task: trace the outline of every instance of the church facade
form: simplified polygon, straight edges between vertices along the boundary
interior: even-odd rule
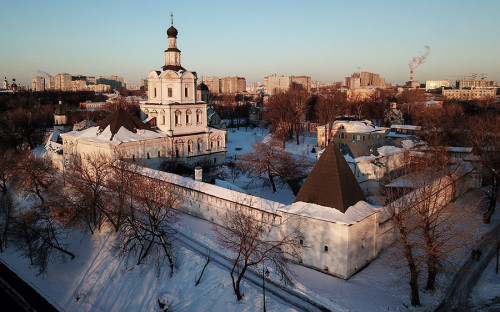
[[[195,72],[188,71],[180,65],[180,52],[177,48],[176,39],[178,32],[172,25],[167,31],[169,46],[165,53],[165,65],[158,70],[151,71],[148,75],[148,100],[140,103],[140,125],[130,116],[124,113],[114,115],[113,120],[82,131],[74,131],[61,135],[63,142],[63,148],[65,156],[72,157],[76,155],[101,153],[112,158],[122,158],[135,160],[161,158],[174,158],[190,167],[201,165],[220,165],[225,163],[226,149],[225,145],[227,131],[209,127],[207,120],[207,103],[203,101],[198,101],[196,91],[197,77]],[[121,125],[113,127],[108,130],[108,125]],[[142,127],[143,123],[148,127]]]
[[[218,129],[210,128],[207,123],[207,102],[197,100],[197,73],[189,71],[181,66],[180,57],[181,52],[177,47],[176,43],[178,32],[172,23],[171,27],[167,30],[169,45],[165,53],[165,65],[158,70],[151,71],[147,76],[148,86],[148,101],[140,103],[141,119],[155,126],[169,137],[171,145],[169,149],[171,156],[183,158],[188,165],[195,165],[208,162],[215,165],[225,163],[226,150],[225,146],[227,131]]]

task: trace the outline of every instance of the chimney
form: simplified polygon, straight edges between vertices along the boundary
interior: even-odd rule
[[[202,167],[198,166],[195,169],[195,179],[196,181],[200,181],[201,183],[202,179]]]
[[[410,75],[410,82],[414,81],[413,80],[413,70],[411,70]]]

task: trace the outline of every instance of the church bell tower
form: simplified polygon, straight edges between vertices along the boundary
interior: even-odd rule
[[[173,25],[173,14],[171,14],[171,27],[167,31],[169,46],[167,50],[165,50],[165,64],[164,69],[171,69],[176,71],[182,69],[183,69],[180,63],[180,54],[181,50],[177,49],[176,42],[176,38],[178,33],[177,29]]]

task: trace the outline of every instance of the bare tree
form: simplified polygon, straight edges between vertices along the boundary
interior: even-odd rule
[[[22,212],[16,217],[14,236],[17,247],[22,253],[30,259],[30,263],[37,268],[40,274],[46,271],[47,265],[50,260],[52,255],[69,256],[72,260],[76,256],[66,249],[61,241],[64,234],[53,219],[46,206],[34,206],[30,209]]]
[[[111,161],[109,157],[101,154],[93,154],[89,155],[84,155],[83,160],[79,159],[73,159],[67,171],[69,174],[67,178],[68,185],[70,190],[67,204],[70,208],[72,212],[71,218],[84,222],[92,234],[96,229],[100,230],[106,218],[112,224],[115,229],[118,227],[112,215],[107,209],[108,202],[106,200],[109,190],[106,186],[111,171],[110,167]]]
[[[267,103],[264,119],[270,123],[271,127],[270,131],[274,138],[282,142],[283,147],[285,147],[287,141],[291,138],[293,127],[294,111],[289,103],[289,93],[283,92],[279,92],[271,97]]]
[[[126,216],[126,219],[119,234],[119,242],[117,247],[118,253],[127,260],[134,258],[137,265],[148,258],[153,260],[156,263],[159,274],[165,256],[168,260],[171,274],[173,274],[174,267],[172,243],[173,237],[176,232],[172,225],[173,223],[177,222],[176,212],[174,208],[177,202],[178,196],[170,184],[156,179],[144,178],[138,183],[135,194],[136,207],[129,210]]]
[[[492,186],[491,187],[489,207],[483,216],[484,223],[488,224],[495,210],[497,200],[499,196],[500,170],[500,140],[499,136],[500,130],[500,117],[495,114],[483,114],[485,115],[470,118],[468,125],[467,136],[468,140],[471,142],[474,149],[474,154],[478,156],[481,164],[490,174]]]
[[[335,92],[320,95],[318,103],[316,107],[316,115],[318,120],[321,124],[325,124],[324,141],[326,146],[330,140],[329,136],[330,136],[332,131],[334,122],[337,118],[340,114],[340,116],[346,112],[347,105],[347,101],[346,94],[342,92],[338,91],[333,91]]]
[[[18,165],[20,177],[18,180],[21,188],[28,193],[36,196],[43,204],[45,200],[45,194],[53,184],[56,178],[56,170],[49,158],[44,156],[34,154],[30,152],[26,152],[21,159]]]
[[[451,255],[457,256],[463,248],[471,245],[472,241],[470,233],[477,225],[469,204],[456,210],[450,203],[456,195],[456,180],[465,175],[465,166],[459,161],[453,161],[444,149],[435,146],[425,155],[415,155],[412,159],[413,173],[408,178],[414,190],[415,195],[410,197],[414,202],[410,203],[417,216],[424,240],[425,258],[427,269],[427,277],[426,290],[434,290],[436,279],[439,269]]]
[[[411,231],[417,226],[411,208],[414,202],[413,198],[414,194],[411,188],[405,181],[398,180],[394,181],[396,177],[393,176],[388,179],[393,181],[384,190],[384,195],[387,203],[385,212],[391,221],[397,231],[398,250],[400,251],[406,261],[410,275],[411,303],[414,306],[420,305],[419,287],[418,282],[420,272],[419,267],[420,260],[418,254],[419,243],[414,240],[411,235]],[[403,165],[397,174],[404,176],[411,173],[409,157],[406,153]]]
[[[296,144],[299,145],[300,143],[300,134],[302,130],[301,122],[305,120],[308,107],[308,102],[310,98],[310,95],[308,91],[300,86],[291,86],[288,92],[289,104],[292,111],[290,122],[292,122],[293,129],[295,133],[296,139]]]
[[[456,195],[456,180],[464,177],[466,173],[465,165],[459,160],[455,160],[449,157],[444,149],[432,145],[425,154],[415,153],[411,155],[407,153],[397,177],[393,177],[392,182],[387,185],[385,192],[389,216],[398,231],[403,253],[408,265],[410,273],[410,284],[412,292],[412,305],[419,305],[418,285],[419,267],[425,263],[427,270],[426,290],[435,290],[437,273],[445,269],[445,264],[460,255],[464,248],[470,246],[473,242],[470,234],[478,223],[473,211],[466,205],[459,207],[450,204]]]
[[[270,234],[272,225],[261,217],[259,213],[253,213],[246,208],[239,206],[232,211],[228,211],[222,218],[222,223],[223,227],[214,226],[213,229],[216,234],[218,244],[223,248],[232,252],[234,256],[232,269],[230,273],[233,288],[238,301],[244,297],[241,291],[241,282],[250,267],[255,267],[264,262],[275,270],[279,277],[286,282],[290,284],[292,272],[289,270],[285,257],[287,255],[295,259],[299,257],[301,250],[300,240],[301,234],[297,228],[287,233],[282,233],[281,237],[272,238]]]
[[[7,248],[9,239],[9,234],[12,228],[12,224],[14,223],[15,217],[15,211],[13,201],[11,196],[9,192],[0,195],[0,253],[3,252],[4,248]]]
[[[241,156],[238,161],[238,166],[244,170],[249,171],[252,176],[268,180],[272,186],[273,192],[276,192],[275,178],[279,178],[283,181],[304,176],[310,167],[310,163],[306,155],[301,155],[300,157],[296,157],[282,148],[280,143],[275,140],[271,140],[271,141],[264,143],[256,141],[253,145],[254,151],[248,154]]]
[[[138,166],[137,163],[128,162],[121,159],[121,157],[110,166],[110,175],[106,182],[106,185],[109,190],[106,194],[106,203],[107,201],[106,209],[112,221],[116,233],[125,220],[125,216],[127,212],[133,204],[132,201],[135,190],[136,184],[138,181],[139,177],[136,172]]]
[[[15,181],[17,176],[17,156],[14,152],[14,150],[8,150],[4,152],[0,152],[0,190],[3,194],[7,194],[9,189]]]

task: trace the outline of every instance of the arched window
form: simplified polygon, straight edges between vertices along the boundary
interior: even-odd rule
[[[217,148],[220,148],[221,146],[221,138],[219,135],[217,138]]]
[[[186,113],[186,124],[189,125],[191,124],[191,119],[192,121],[191,116],[191,110],[187,109],[189,110],[186,110],[185,115]]]
[[[175,113],[175,124],[176,126],[180,126],[181,112],[178,110],[176,110]]]
[[[202,152],[202,144],[203,142],[201,138],[197,140],[197,150],[198,152]]]
[[[185,143],[181,140],[176,140],[175,143],[175,157],[179,157],[183,156],[183,143]]]
[[[187,150],[188,154],[192,154],[193,153],[192,144],[193,146],[192,140],[189,140],[187,146]]]
[[[196,112],[196,123],[198,124],[202,123],[202,112],[199,108]]]

